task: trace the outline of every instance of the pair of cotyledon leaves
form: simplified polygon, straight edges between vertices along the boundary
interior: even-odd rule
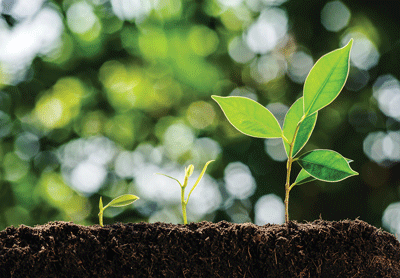
[[[290,108],[285,117],[282,129],[277,120],[269,110],[257,102],[245,97],[229,97],[211,96],[221,108],[229,121],[235,128],[244,134],[259,138],[283,138],[285,149],[288,157],[294,158],[308,141],[315,126],[318,111],[332,102],[340,93],[348,77],[350,60],[350,52],[353,41],[352,38],[347,45],[323,56],[316,62],[306,79],[303,91],[303,97],[299,98]],[[336,182],[357,174],[349,165],[350,160],[345,158],[335,151],[318,149],[302,155],[297,159],[302,168],[296,179],[294,184],[300,184],[317,179],[330,182]],[[290,154],[290,146],[285,139],[290,143],[294,140],[292,152]],[[297,124],[299,124],[298,130],[296,135]]]

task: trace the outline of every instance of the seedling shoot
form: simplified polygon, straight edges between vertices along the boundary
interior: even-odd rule
[[[199,183],[204,175],[209,164],[215,160],[209,160],[205,165],[197,180],[191,189],[185,201],[185,189],[187,186],[189,177],[193,174],[194,169],[194,165],[189,165],[189,166],[185,168],[185,175],[183,184],[178,181],[177,179],[167,175],[159,173],[155,173],[158,174],[163,175],[178,182],[181,188],[181,200],[182,212],[183,220],[184,224],[187,224],[187,219],[186,208],[191,194],[196,187]]]
[[[99,204],[99,209],[100,211],[98,215],[99,217],[99,222],[100,226],[103,226],[103,216],[104,210],[108,207],[119,207],[126,206],[130,204],[139,199],[140,198],[136,196],[131,194],[125,194],[115,198],[111,201],[105,206],[103,207],[102,197],[100,197]]]

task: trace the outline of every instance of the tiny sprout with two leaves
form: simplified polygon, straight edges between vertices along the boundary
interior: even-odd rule
[[[125,194],[115,198],[111,201],[105,206],[103,207],[102,197],[100,197],[99,204],[99,209],[100,211],[98,215],[99,217],[99,222],[100,226],[103,226],[103,214],[104,210],[108,207],[119,207],[126,206],[130,204],[139,199],[140,198],[136,196],[131,194]]]
[[[335,151],[320,149],[311,151],[296,157],[296,156],[308,141],[315,126],[319,110],[331,103],[340,93],[348,77],[350,60],[350,52],[353,42],[352,38],[349,43],[342,48],[333,51],[321,57],[314,65],[306,78],[303,90],[303,96],[292,105],[286,114],[282,129],[272,113],[259,103],[248,98],[234,96],[230,97],[212,96],[221,108],[229,122],[239,131],[246,135],[259,138],[282,138],[288,159],[286,165],[287,171],[285,187],[285,223],[289,221],[288,205],[289,201],[289,192],[294,186],[315,180],[330,182],[337,182],[354,175],[358,175],[349,165],[350,161]],[[300,163],[301,169],[293,184],[290,177],[293,161]]]
[[[207,168],[210,163],[214,161],[215,160],[209,160],[205,165],[197,180],[191,189],[185,201],[185,189],[187,186],[188,181],[189,177],[193,174],[194,169],[194,165],[189,165],[189,166],[185,168],[185,175],[183,184],[178,181],[177,179],[167,175],[160,173],[155,173],[157,174],[165,176],[176,181],[177,181],[181,188],[181,201],[183,220],[184,224],[187,224],[186,206],[187,206],[189,199],[190,195],[201,180],[206,171]]]

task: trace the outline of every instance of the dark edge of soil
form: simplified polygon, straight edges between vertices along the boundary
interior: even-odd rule
[[[337,277],[400,277],[400,243],[394,236],[363,221],[357,219],[334,222],[317,220],[312,223],[299,223],[291,221],[287,224],[258,226],[250,223],[240,224],[229,223],[224,221],[217,223],[204,222],[181,225],[162,223],[132,223],[107,225],[103,227],[77,225],[71,222],[52,222],[32,228],[27,226],[9,227],[0,232],[0,277],[151,277]]]

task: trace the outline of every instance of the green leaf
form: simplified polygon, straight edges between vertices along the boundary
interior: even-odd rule
[[[185,176],[189,177],[193,174],[194,168],[194,166],[193,165],[189,165],[186,169],[185,167]]]
[[[286,114],[283,126],[283,133],[286,138],[291,142],[292,142],[298,124],[301,120],[303,116],[303,98],[299,98],[290,108]],[[300,125],[297,135],[295,139],[294,145],[292,153],[292,157],[295,157],[298,152],[302,149],[309,139],[312,133],[316,123],[318,113],[314,113],[303,120]],[[287,155],[289,158],[289,153],[290,147],[288,143],[284,140],[284,144]]]
[[[303,169],[302,168],[298,175],[294,183],[294,185],[298,185],[302,184],[316,180],[317,179],[313,177]],[[346,158],[347,162],[350,163],[354,161]]]
[[[99,206],[99,210],[102,211],[103,209],[102,195],[101,197],[100,195]]]
[[[136,196],[131,194],[126,194],[115,198],[109,203],[108,203],[106,207],[120,207],[128,205],[140,198]]]
[[[313,181],[313,180],[317,180],[313,177],[303,169],[302,168],[298,175],[295,181],[295,184],[298,185]]]
[[[181,188],[182,187],[184,186],[180,183],[180,181],[175,178],[172,177],[168,175],[160,173],[154,173],[158,175],[162,175],[174,180],[177,181]],[[186,172],[184,173],[186,174]],[[186,175],[184,176],[186,177]]]
[[[305,154],[301,156],[297,160],[301,166],[308,174],[317,179],[324,181],[331,182],[335,182],[340,181],[346,178],[351,176],[358,175],[358,173],[352,170],[347,159],[342,156],[338,153],[334,151],[330,150],[315,150]]]
[[[248,98],[235,96],[229,97],[222,97],[213,95],[212,98],[216,101],[223,111],[228,120],[236,129],[242,133],[253,137],[262,138],[282,138],[282,131],[278,122],[271,112],[266,108],[257,102]]]
[[[207,168],[210,163],[214,161],[215,160],[211,160],[207,162],[203,168],[203,169],[194,185],[193,186],[188,195],[186,202],[188,202],[190,196],[193,191],[198,184],[201,180],[206,171]]]
[[[304,93],[304,115],[308,116],[328,105],[338,96],[344,85],[348,76],[350,63],[350,52],[353,42],[352,38],[349,43],[342,48],[333,51],[321,57],[315,64],[308,75],[305,81],[303,95]]]

